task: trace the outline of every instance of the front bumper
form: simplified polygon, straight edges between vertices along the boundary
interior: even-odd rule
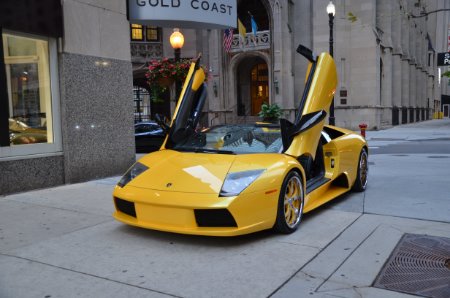
[[[219,197],[215,194],[205,194],[178,192],[161,191],[129,186],[123,188],[117,187],[113,193],[116,210],[112,216],[117,220],[130,225],[146,228],[177,233],[213,236],[235,236],[272,228],[275,222],[278,198],[278,193],[267,194],[263,191],[245,194],[234,197]]]

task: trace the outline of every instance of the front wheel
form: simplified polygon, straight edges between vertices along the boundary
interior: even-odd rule
[[[290,171],[284,180],[280,192],[277,212],[277,216],[274,228],[277,232],[288,234],[294,232],[298,227],[302,218],[304,203],[304,192],[302,180],[297,171]]]
[[[369,172],[368,163],[368,155],[366,149],[363,148],[360,154],[357,172],[357,175],[353,188],[354,191],[361,192],[365,191],[367,185],[368,179],[368,170]]]

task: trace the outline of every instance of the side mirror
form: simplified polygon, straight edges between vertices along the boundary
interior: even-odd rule
[[[157,123],[163,130],[167,135],[168,132],[170,127],[169,126],[167,123],[169,122],[167,117],[158,113],[156,114],[155,115],[155,120]]]

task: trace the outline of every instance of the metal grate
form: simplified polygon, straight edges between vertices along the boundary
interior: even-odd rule
[[[450,297],[450,239],[446,238],[423,235],[405,234],[397,245],[389,259],[383,267],[374,283],[374,287],[428,297],[442,298],[446,298]]]

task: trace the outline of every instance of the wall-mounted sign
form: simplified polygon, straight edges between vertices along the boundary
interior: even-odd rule
[[[175,27],[186,28],[211,29],[236,28],[237,20],[237,5],[236,0],[127,0],[127,6],[128,20],[133,23],[163,27]]]
[[[450,52],[446,52],[448,53],[438,53],[437,66],[449,66],[450,64]]]

